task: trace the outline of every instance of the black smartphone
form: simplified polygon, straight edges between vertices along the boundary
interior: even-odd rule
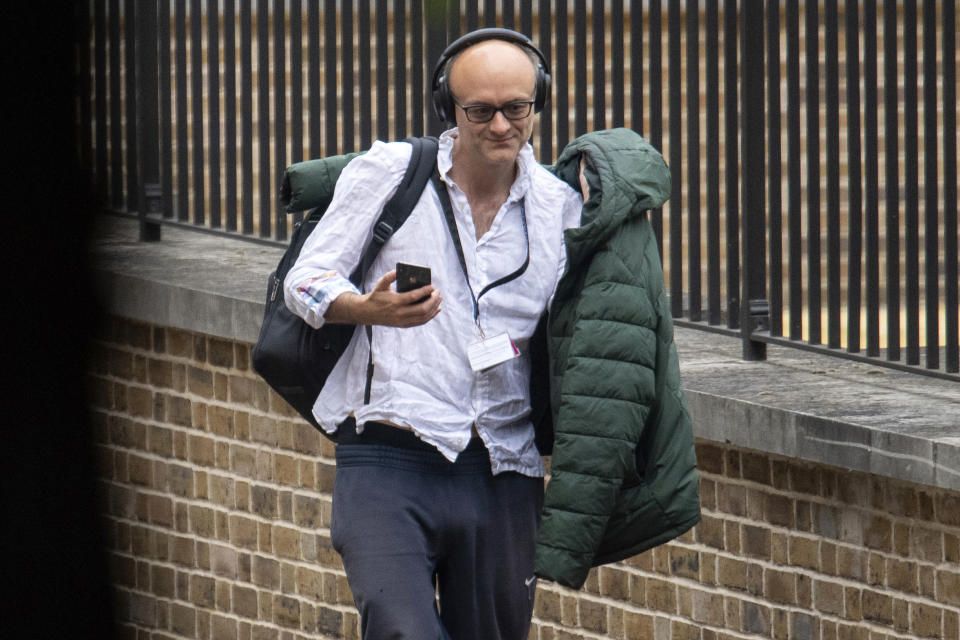
[[[397,277],[396,284],[396,288],[397,292],[407,292],[431,284],[431,269],[427,267],[398,262],[396,266]]]

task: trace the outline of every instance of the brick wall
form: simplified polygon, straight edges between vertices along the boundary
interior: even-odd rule
[[[327,538],[334,467],[332,445],[297,417],[251,370],[249,344],[113,318],[100,329],[88,381],[98,454],[101,497],[122,638],[142,640],[176,638],[242,640],[359,637],[358,619],[341,565]],[[531,639],[632,638],[720,640],[763,638],[890,640],[896,638],[938,638],[960,640],[960,494],[704,441],[698,442],[703,522],[678,540],[621,563],[594,570],[579,593],[542,582],[537,598]]]

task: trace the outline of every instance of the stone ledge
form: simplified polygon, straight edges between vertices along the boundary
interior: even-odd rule
[[[740,357],[740,340],[693,329],[676,328],[676,340],[680,354],[681,372],[696,436],[708,440],[951,490],[960,490],[960,384],[778,346],[769,346],[766,362],[744,362]],[[282,253],[280,249],[166,226],[160,243],[137,243],[137,223],[125,219],[104,217],[92,249],[92,264],[105,311],[131,319],[255,343],[262,317],[267,278]]]

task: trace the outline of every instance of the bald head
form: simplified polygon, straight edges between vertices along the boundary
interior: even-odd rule
[[[533,53],[521,46],[501,40],[492,39],[483,41],[467,48],[451,59],[447,67],[447,76],[451,93],[458,101],[463,102],[474,89],[497,91],[505,89],[519,90],[523,94],[520,98],[533,99],[536,88],[536,72],[538,61]]]

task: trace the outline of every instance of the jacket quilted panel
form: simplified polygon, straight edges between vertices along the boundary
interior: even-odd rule
[[[655,237],[645,211],[661,206],[670,192],[670,175],[661,155],[637,134],[624,128],[583,135],[566,146],[554,170],[571,184],[577,184],[580,156],[587,158],[590,197],[584,206],[581,228],[567,231],[568,267],[555,295],[549,330],[551,389],[555,436],[550,482],[547,489],[536,558],[537,575],[574,588],[582,586],[590,567],[626,558],[680,535],[699,521],[700,515],[693,435],[680,384],[672,324]]]

